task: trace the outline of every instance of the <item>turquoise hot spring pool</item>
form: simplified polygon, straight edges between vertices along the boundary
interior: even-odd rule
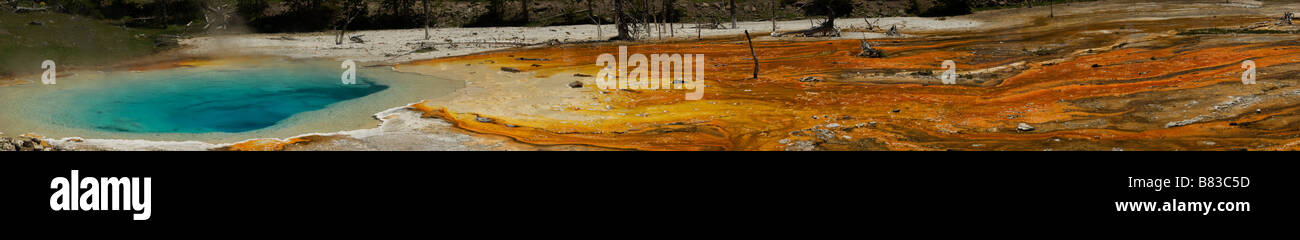
[[[33,133],[49,137],[123,138],[127,139],[225,141],[272,137],[282,138],[307,133],[331,132],[372,127],[378,122],[371,115],[383,110],[444,95],[464,85],[460,82],[417,74],[397,72],[386,66],[357,69],[356,84],[343,84],[340,78],[344,70],[337,61],[311,60],[258,59],[240,63],[137,72],[78,72],[59,78],[55,85],[27,84],[0,88],[1,106],[0,131],[9,134]]]

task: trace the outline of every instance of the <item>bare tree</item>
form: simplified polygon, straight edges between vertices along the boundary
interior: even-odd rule
[[[431,38],[429,31],[430,25],[431,16],[430,15],[430,8],[428,4],[429,0],[422,0],[422,6],[424,13],[424,39],[427,40]]]
[[[649,5],[650,0],[642,0],[643,6],[644,7],[643,11],[641,24],[644,25],[645,33],[648,39],[650,38],[653,32],[651,29],[650,18],[653,14],[650,14],[651,10],[650,3]]]
[[[676,16],[676,12],[674,6],[675,0],[664,0],[664,18],[666,23],[667,21],[670,37],[674,36],[673,22],[675,21]]]
[[[521,0],[521,8],[522,10],[520,14],[521,14],[521,18],[523,22],[527,23],[530,19],[529,0]]]
[[[339,34],[336,38],[336,45],[340,45],[342,44],[346,34],[347,28],[353,20],[362,14],[366,13],[368,7],[364,0],[345,0],[342,4],[338,19],[339,24],[338,25],[340,30]]]
[[[594,4],[594,0],[587,0],[587,4],[589,16],[590,19],[595,23],[597,32],[597,39],[602,39],[603,37],[601,26],[602,24],[600,20],[595,11]]]
[[[777,32],[777,28],[776,21],[778,9],[780,8],[780,0],[772,0],[771,3],[771,18],[772,32],[775,33]]]
[[[613,0],[615,3],[615,22],[616,28],[618,35],[616,38],[619,40],[633,40],[633,38],[630,34],[629,24],[624,11],[624,0]]]
[[[729,8],[731,20],[731,28],[735,29],[737,26],[736,11],[736,7],[735,0],[729,0]]]

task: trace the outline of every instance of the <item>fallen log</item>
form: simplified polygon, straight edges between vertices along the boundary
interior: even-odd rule
[[[881,58],[885,57],[883,51],[876,49],[872,48],[869,43],[865,40],[861,40],[861,44],[860,46],[861,52],[856,56],[858,57]]]
[[[50,10],[46,7],[33,8],[29,7],[15,7],[15,9],[12,13],[26,13],[31,12],[46,11]]]
[[[830,17],[823,23],[816,27],[804,30],[786,32],[773,35],[779,37],[783,36],[792,35],[804,37],[840,37],[840,31],[834,25],[834,18]]]

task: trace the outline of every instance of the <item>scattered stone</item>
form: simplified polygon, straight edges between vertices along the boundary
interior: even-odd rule
[[[901,112],[901,109],[894,109],[890,112],[897,113]]]
[[[593,77],[592,75],[584,74],[580,73],[576,73],[572,76],[579,77]]]
[[[803,140],[801,141],[796,141],[789,145],[784,149],[787,151],[811,151],[816,150],[817,143],[811,141]]]
[[[476,121],[484,123],[489,123],[493,122],[493,120],[489,118],[477,116],[475,118]]]
[[[829,141],[835,139],[835,135],[829,130],[823,129],[813,129],[812,131],[814,132],[816,137],[824,141]]]
[[[501,67],[500,69],[503,71],[514,73],[517,73],[522,72],[518,69],[509,67]]]
[[[1035,130],[1035,128],[1027,124],[1022,122],[1023,123],[1019,123],[1017,127],[1017,130],[1022,131],[1031,131]]]
[[[840,124],[836,123],[831,123],[824,126],[827,128],[837,128],[841,126]]]
[[[583,87],[583,83],[579,81],[574,81],[567,84],[570,88],[581,88]]]
[[[64,150],[38,138],[25,136],[23,137],[16,137],[12,138],[4,137],[0,137],[0,151],[62,151]]]
[[[798,80],[800,82],[819,82],[823,80],[821,79],[816,77],[810,76],[806,77],[805,77]]]
[[[532,64],[529,66],[534,67],[540,67],[543,65],[537,64]]]
[[[1090,67],[1097,68],[1101,67],[1102,66],[1098,64],[1094,64]]]
[[[28,23],[30,24],[28,25],[39,26],[43,25],[44,24],[38,21],[32,21]]]
[[[544,58],[527,58],[519,57],[521,58],[516,58],[516,60],[525,61],[550,61],[550,59]]]

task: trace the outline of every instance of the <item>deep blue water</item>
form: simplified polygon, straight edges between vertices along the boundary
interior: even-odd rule
[[[90,127],[105,131],[147,133],[202,133],[217,132],[238,133],[269,127],[298,113],[322,109],[333,103],[363,97],[389,88],[361,76],[357,76],[357,85],[343,85],[340,80],[340,70],[303,68],[299,69],[264,69],[185,71],[136,73],[107,80],[112,83],[106,87],[74,93],[81,106],[67,108],[77,113],[68,115],[78,119],[67,119],[76,127]]]

